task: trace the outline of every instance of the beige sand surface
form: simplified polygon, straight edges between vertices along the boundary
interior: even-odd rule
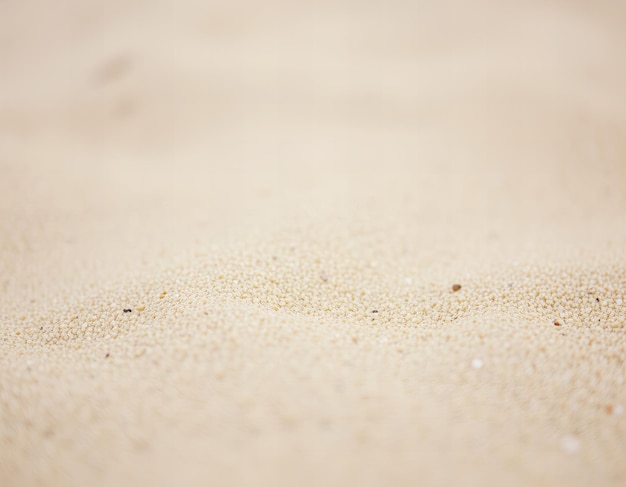
[[[0,486],[369,486],[626,486],[626,4],[621,1],[278,1],[0,0]]]

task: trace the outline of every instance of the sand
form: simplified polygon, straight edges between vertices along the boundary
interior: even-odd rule
[[[0,1],[0,485],[4,487],[222,485],[626,486],[626,7],[622,1],[316,1]]]

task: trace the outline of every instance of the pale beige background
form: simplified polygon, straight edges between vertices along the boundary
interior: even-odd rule
[[[626,39],[626,3],[619,1],[190,1],[84,1],[0,0],[0,486],[237,485],[473,485],[626,486]]]

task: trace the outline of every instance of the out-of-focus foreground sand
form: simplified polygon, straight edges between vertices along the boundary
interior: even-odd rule
[[[464,485],[626,486],[626,5],[620,1],[315,1],[4,1],[0,2],[0,482],[1,486],[318,485]]]

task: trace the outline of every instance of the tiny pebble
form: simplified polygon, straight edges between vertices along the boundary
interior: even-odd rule
[[[452,284],[452,291],[455,292],[459,291],[460,290],[462,286],[458,284],[454,284],[453,286]]]
[[[561,440],[560,444],[562,449],[565,453],[572,454],[577,452],[580,448],[580,440],[576,436],[570,435],[565,435]]]
[[[472,360],[471,363],[472,368],[477,369],[479,369],[483,367],[483,361],[477,358],[476,358]]]

